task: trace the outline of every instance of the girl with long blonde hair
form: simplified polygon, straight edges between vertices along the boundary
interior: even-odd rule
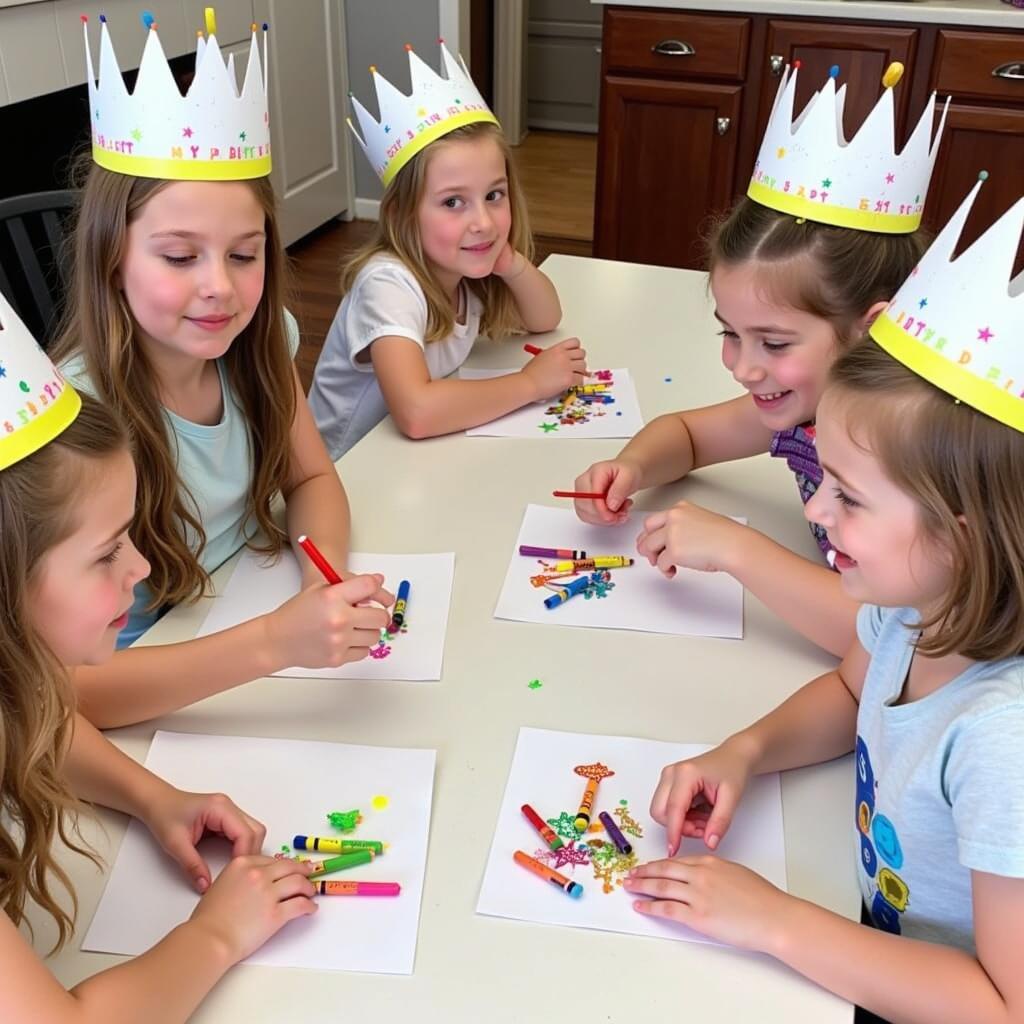
[[[311,409],[332,457],[337,459],[390,412],[399,430],[410,438],[432,437],[477,426],[581,382],[586,371],[585,354],[577,338],[567,339],[537,354],[521,371],[487,380],[445,379],[465,361],[478,335],[496,338],[512,333],[553,331],[562,316],[554,285],[531,261],[533,250],[525,202],[510,149],[497,123],[463,69],[441,48],[450,76],[419,97],[414,87],[410,108],[422,103],[423,130],[399,120],[383,126],[361,115],[370,147],[394,132],[407,138],[383,168],[375,166],[386,185],[374,236],[345,262],[341,282],[344,297],[324,344],[310,392]],[[447,89],[462,94],[450,117],[438,96]]]
[[[10,388],[0,413],[5,428],[0,443],[0,905],[0,955],[8,981],[0,987],[0,1019],[48,1024],[123,1019],[182,1022],[231,965],[255,950],[290,919],[316,911],[304,866],[259,855],[266,830],[222,795],[189,793],[174,789],[118,750],[77,712],[69,673],[77,664],[98,664],[111,656],[118,631],[126,622],[134,588],[149,569],[127,534],[134,517],[136,479],[127,432],[110,411],[87,397],[79,398],[49,367],[46,383],[28,397]],[[58,841],[75,854],[98,858],[78,834],[79,798],[139,817],[203,896],[191,918],[145,954],[126,964],[87,979],[67,993],[45,968],[19,930],[30,899],[56,923],[58,948],[73,934],[77,905],[69,877],[54,846]],[[45,366],[45,360],[4,302],[0,302],[0,332],[6,364]],[[206,831],[221,833],[232,843],[234,858],[215,882],[195,843]],[[35,385],[40,375],[17,373]]]
[[[312,419],[292,359],[298,343],[297,328],[283,306],[285,262],[276,220],[269,156],[247,170],[244,161],[198,168],[175,161],[108,153],[94,124],[92,160],[83,167],[85,178],[71,241],[73,272],[63,327],[54,352],[68,378],[115,410],[132,431],[140,480],[135,539],[153,569],[139,591],[120,645],[129,644],[175,603],[194,601],[208,591],[209,574],[244,545],[274,556],[307,533],[340,570],[347,563],[350,521],[347,497]],[[329,587],[301,555],[304,590],[273,612],[200,640],[121,652],[102,668],[83,670],[75,676],[84,713],[102,728],[154,717],[246,681],[295,665],[334,666],[364,657],[388,621],[384,608],[360,604],[390,601],[377,576],[355,576]],[[166,120],[162,106],[186,105],[175,117],[194,119],[202,115],[174,90],[152,115],[141,109],[144,141]],[[218,125],[240,115],[230,94],[216,97]],[[202,54],[202,69],[222,59],[211,40]],[[285,527],[280,527],[272,512],[278,494],[284,499]]]

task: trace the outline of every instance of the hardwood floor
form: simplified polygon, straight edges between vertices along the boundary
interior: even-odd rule
[[[531,130],[521,145],[513,149],[529,208],[533,234],[590,242],[593,237],[597,143],[597,135],[588,134]]]

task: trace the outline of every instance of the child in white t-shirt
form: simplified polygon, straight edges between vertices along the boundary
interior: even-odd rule
[[[344,298],[328,334],[309,395],[314,416],[332,457],[337,459],[390,412],[400,430],[412,439],[440,435],[482,424],[582,381],[586,371],[585,354],[578,339],[569,338],[534,357],[520,372],[485,380],[444,379],[462,364],[479,334],[497,338],[515,331],[543,332],[555,329],[562,315],[555,288],[529,259],[532,248],[525,207],[509,148],[494,118],[462,69],[442,47],[450,79],[440,79],[413,55],[414,102],[424,75],[432,76],[434,93],[450,86],[459,110],[426,93],[422,104],[438,103],[441,113],[423,116],[432,127],[419,131],[415,122],[380,125],[356,105],[368,141],[363,145],[386,186],[375,236],[346,262],[342,275]],[[394,89],[378,84],[384,122]],[[407,140],[393,154],[381,133]],[[370,152],[380,147],[379,162]]]

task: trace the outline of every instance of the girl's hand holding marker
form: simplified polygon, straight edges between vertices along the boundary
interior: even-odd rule
[[[537,401],[549,398],[565,391],[570,387],[582,383],[587,374],[586,355],[579,338],[573,337],[564,340],[549,348],[541,350],[519,371],[533,383]]]

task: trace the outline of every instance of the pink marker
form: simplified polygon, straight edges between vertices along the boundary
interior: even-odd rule
[[[399,896],[401,889],[400,883],[392,882],[361,882],[351,881],[325,880],[313,883],[315,894],[341,896]]]

